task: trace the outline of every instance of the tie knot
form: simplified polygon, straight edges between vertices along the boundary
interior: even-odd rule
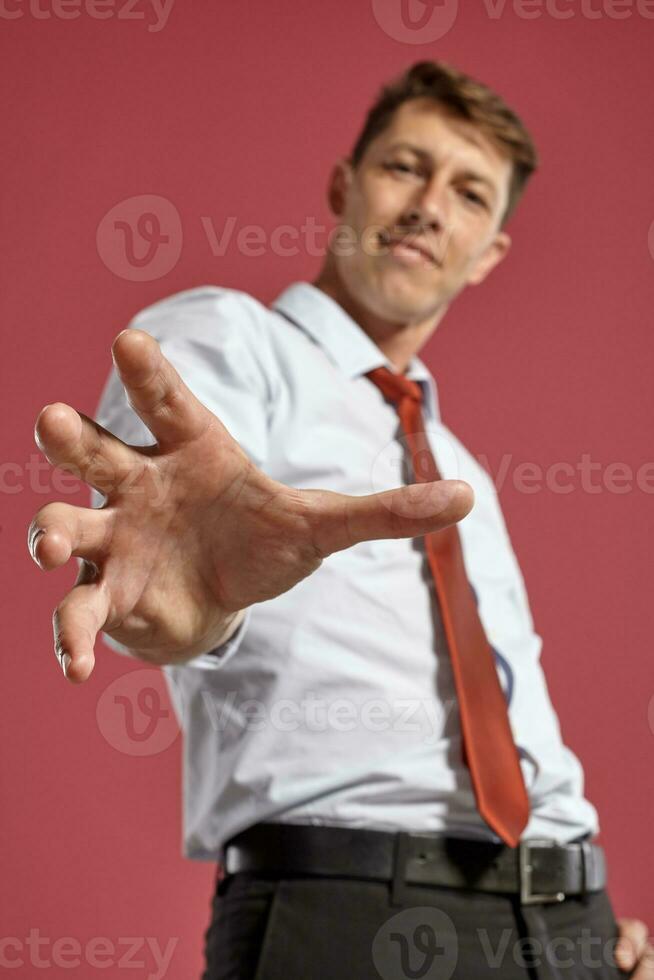
[[[367,372],[367,377],[381,390],[383,394],[397,405],[404,399],[408,398],[419,403],[422,401],[422,390],[419,384],[410,380],[402,374],[397,374],[383,366]]]

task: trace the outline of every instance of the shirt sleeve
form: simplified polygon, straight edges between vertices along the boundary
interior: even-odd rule
[[[198,399],[218,417],[256,466],[264,467],[267,455],[269,422],[275,401],[275,367],[270,345],[264,307],[246,293],[217,287],[207,287],[173,296],[140,312],[127,326],[144,330],[156,338],[163,352]],[[116,370],[112,368],[103,390],[94,419],[129,445],[153,445],[156,441],[151,432],[130,405]],[[250,609],[231,638],[222,645],[189,661],[183,668],[217,669],[236,653],[246,633],[250,617]],[[119,653],[133,657],[128,648],[103,632],[101,637],[109,647]],[[104,503],[104,495],[91,488],[91,506],[98,507]]]

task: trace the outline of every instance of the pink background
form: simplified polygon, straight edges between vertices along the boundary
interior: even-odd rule
[[[496,474],[503,456],[509,471],[499,489],[515,549],[525,575],[537,629],[544,639],[542,659],[565,739],[585,765],[587,795],[599,809],[615,912],[654,921],[651,880],[652,756],[653,740],[651,542],[654,471],[651,439],[654,212],[652,182],[654,90],[651,65],[654,10],[596,0],[541,8],[479,1],[459,11],[445,1],[441,36],[431,40],[400,26],[397,2],[244,4],[177,1],[160,31],[150,6],[139,0],[128,18],[124,0],[101,9],[7,0],[0,17],[1,71],[5,109],[2,190],[5,235],[1,289],[4,381],[2,517],[4,672],[1,834],[3,878],[0,936],[18,940],[8,953],[27,964],[13,973],[29,976],[29,930],[47,938],[40,955],[52,961],[55,940],[73,936],[83,949],[80,968],[53,965],[49,977],[96,975],[83,958],[93,937],[106,937],[116,950],[102,977],[122,976],[120,937],[152,937],[163,947],[176,940],[168,977],[198,976],[215,868],[181,858],[180,741],[165,716],[151,746],[137,748],[105,708],[114,681],[132,693],[160,682],[158,672],[119,679],[142,668],[98,645],[96,672],[82,688],[66,684],[52,652],[51,612],[74,580],[75,564],[46,576],[31,561],[24,541],[35,510],[53,498],[88,504],[87,488],[61,496],[33,441],[33,423],[42,405],[60,399],[91,415],[110,367],[110,342],[138,309],[167,294],[207,282],[245,290],[268,303],[292,280],[313,278],[321,261],[299,241],[294,255],[267,245],[257,257],[238,247],[235,234],[247,224],[261,225],[266,240],[281,225],[301,226],[308,217],[330,227],[324,188],[332,161],[348,151],[379,84],[420,58],[444,58],[497,88],[531,126],[543,164],[511,225],[514,250],[486,284],[461,296],[423,353],[436,377],[445,421]],[[149,280],[128,262],[102,220],[116,204],[141,195],[163,196],[170,205],[159,217],[170,234]],[[627,464],[627,492],[584,490],[578,473],[568,494],[544,485],[529,494],[519,485],[520,463],[577,465],[586,453],[595,464],[594,484],[611,479],[610,463]],[[223,256],[212,253],[207,228],[219,234],[230,215],[236,224]],[[143,961],[154,974],[152,957],[142,946],[133,959]]]

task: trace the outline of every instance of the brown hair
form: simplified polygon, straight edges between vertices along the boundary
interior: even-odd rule
[[[514,211],[529,178],[539,165],[538,153],[532,138],[520,119],[494,91],[448,64],[435,61],[421,61],[415,63],[401,75],[383,86],[368,113],[363,127],[356,141],[350,157],[353,167],[358,166],[369,143],[388,127],[397,108],[406,101],[419,98],[430,98],[454,115],[473,123],[513,162],[507,207],[501,220],[502,227]]]

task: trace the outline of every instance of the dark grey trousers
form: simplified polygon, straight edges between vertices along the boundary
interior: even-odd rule
[[[221,881],[213,898],[211,923],[205,934],[206,980],[417,980],[615,980],[629,976],[614,966],[613,953],[618,930],[611,903],[606,890],[552,904],[522,906],[511,896],[432,886],[405,886],[399,904],[391,900],[390,885],[348,878],[297,877],[278,879],[271,876],[240,873]]]

